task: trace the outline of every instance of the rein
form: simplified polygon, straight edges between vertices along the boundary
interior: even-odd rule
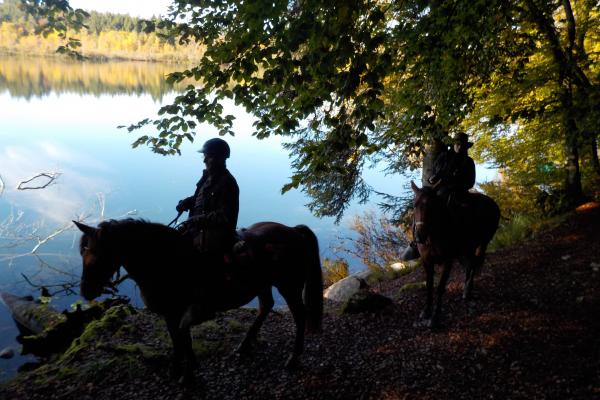
[[[179,211],[181,212],[178,212],[178,214],[167,226],[171,227],[172,225],[176,224],[176,223],[180,217],[183,213],[183,211]]]

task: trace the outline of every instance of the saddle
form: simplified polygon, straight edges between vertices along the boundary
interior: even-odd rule
[[[453,192],[448,195],[445,203],[448,214],[453,227],[456,228],[464,228],[470,225],[472,221],[473,199],[470,192],[462,193]]]
[[[263,255],[270,253],[275,253],[275,249],[273,245],[269,243],[267,243],[256,235],[248,231],[244,228],[236,231],[232,248],[230,254],[231,258],[227,260],[229,254],[225,254],[226,262],[235,263],[242,265],[249,263],[259,255]]]

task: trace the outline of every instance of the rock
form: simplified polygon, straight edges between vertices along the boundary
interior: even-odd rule
[[[390,265],[390,268],[396,272],[402,272],[406,270],[411,270],[415,268],[419,263],[419,260],[412,260],[408,261],[403,261],[394,263]]]
[[[351,275],[335,283],[325,290],[324,297],[329,300],[336,302],[343,303],[349,300],[353,295],[359,291],[361,284],[361,280],[366,280],[371,273],[371,270],[365,270]]]
[[[350,298],[342,308],[342,312],[349,314],[366,313],[364,312],[373,313],[380,313],[393,303],[393,301],[387,297],[374,292],[367,288],[362,288]]]
[[[10,347],[7,347],[0,351],[0,358],[3,359],[9,359],[13,358],[15,354],[14,350]]]

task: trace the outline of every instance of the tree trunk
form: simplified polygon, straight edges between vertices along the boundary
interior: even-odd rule
[[[579,135],[575,120],[572,116],[572,89],[570,86],[567,90],[565,87],[563,94],[563,103],[565,119],[563,123],[565,138],[566,174],[565,189],[566,199],[569,205],[575,205],[579,203],[583,197],[581,181],[581,177],[579,163]]]
[[[597,139],[594,135],[591,139],[591,144],[590,142],[592,161],[594,170],[599,177],[600,175],[600,162],[598,154]]]
[[[430,186],[428,179],[432,174],[435,161],[440,154],[448,148],[441,140],[437,139],[432,139],[429,144],[426,145],[424,159],[423,157],[422,178],[422,186]]]
[[[566,166],[566,180],[565,187],[567,198],[570,204],[576,205],[582,198],[582,191],[581,178],[579,164],[579,154],[577,141],[572,137],[567,137],[565,149],[567,159]]]

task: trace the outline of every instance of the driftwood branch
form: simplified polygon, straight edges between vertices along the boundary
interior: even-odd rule
[[[35,245],[31,251],[32,254],[36,252],[39,248],[41,246],[60,234],[65,231],[71,228],[72,227],[72,223],[70,221],[69,223],[61,228],[60,228],[53,232],[49,235],[44,238],[37,238],[38,243]]]
[[[42,285],[33,283],[25,274],[21,273],[21,275],[29,285],[33,287],[42,291],[42,295],[46,297],[51,297],[58,294],[65,293],[69,295],[75,295],[78,293],[72,288],[76,288],[79,284],[79,280],[75,280],[75,281],[56,284],[48,285]],[[58,288],[58,290],[51,292],[48,290],[54,288]]]
[[[60,172],[41,172],[30,178],[22,181],[17,185],[16,190],[30,190],[43,189],[47,187],[56,182],[56,181],[61,174]],[[42,180],[42,183],[35,186],[27,186],[27,184],[38,180]]]

